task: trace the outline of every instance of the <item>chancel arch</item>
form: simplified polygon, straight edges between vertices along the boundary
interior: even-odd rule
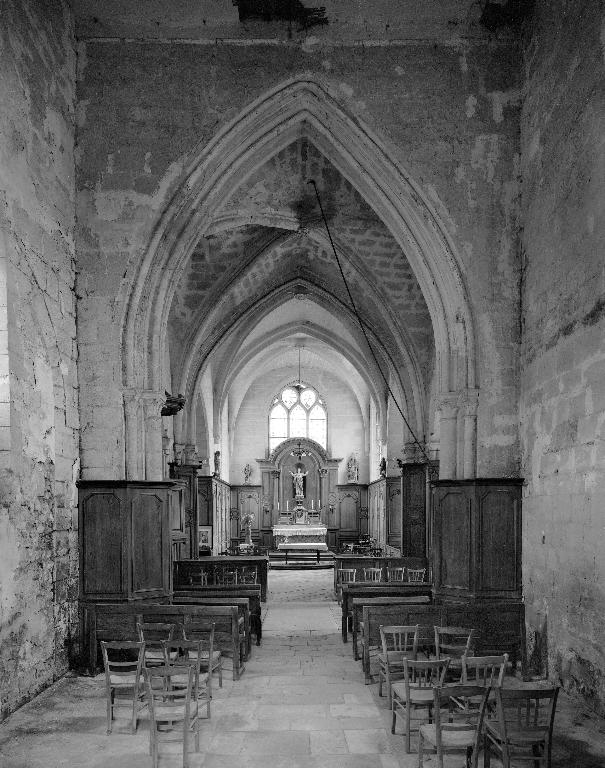
[[[417,185],[392,158],[388,145],[363,124],[345,113],[327,85],[315,78],[301,77],[283,83],[255,101],[191,159],[181,185],[166,208],[138,270],[128,276],[131,282],[123,331],[124,388],[147,393],[143,401],[150,402],[159,390],[161,365],[172,300],[187,261],[200,238],[220,216],[221,207],[247,179],[271,157],[302,136],[312,143],[364,198],[400,246],[415,273],[430,315],[434,334],[436,391],[443,414],[441,434],[442,475],[450,477],[475,475],[476,416],[475,335],[471,311],[456,253],[445,228]],[[126,413],[127,452],[135,445]],[[158,428],[153,412],[143,419],[148,429]],[[153,436],[145,443],[153,446]]]

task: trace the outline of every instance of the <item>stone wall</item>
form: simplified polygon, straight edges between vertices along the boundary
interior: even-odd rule
[[[541,1],[537,5],[534,31],[526,50],[528,83],[522,118],[523,196],[523,333],[521,417],[523,475],[527,480],[524,503],[524,579],[532,663],[537,670],[546,668],[568,688],[579,691],[601,711],[605,711],[605,563],[603,556],[603,500],[605,496],[605,218],[604,92],[605,20],[600,4],[588,1]]]
[[[254,99],[289,78],[306,72],[327,85],[345,110],[387,139],[394,159],[411,174],[436,209],[460,255],[477,327],[479,381],[483,394],[479,404],[478,474],[483,476],[518,475],[518,300],[517,237],[519,68],[517,50],[502,42],[463,43],[453,38],[442,43],[361,47],[286,42],[273,45],[198,44],[155,42],[90,41],[83,43],[79,81],[78,185],[79,335],[82,421],[95,427],[82,432],[82,460],[85,477],[119,477],[123,475],[120,334],[127,289],[159,218],[183,173],[184,163]]]
[[[0,719],[66,671],[77,622],[77,519],[74,481],[78,472],[78,430],[74,277],[74,114],[75,62],[72,16],[64,0],[9,1],[2,3],[0,31],[0,260],[1,270],[0,393]]]

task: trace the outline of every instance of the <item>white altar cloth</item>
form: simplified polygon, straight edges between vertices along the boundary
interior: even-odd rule
[[[302,544],[305,543],[326,543],[327,527],[324,525],[311,524],[307,525],[301,525],[291,524],[289,525],[277,525],[273,527],[273,534],[276,545],[294,543]]]

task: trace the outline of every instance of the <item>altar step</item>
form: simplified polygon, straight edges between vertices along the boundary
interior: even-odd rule
[[[318,564],[316,552],[299,552],[289,551],[287,558],[288,562],[286,564],[286,553],[282,551],[270,551],[269,556],[270,566],[272,569],[291,570],[306,569],[310,570],[317,569],[332,569],[334,564],[334,553],[330,551],[320,552],[320,559]]]

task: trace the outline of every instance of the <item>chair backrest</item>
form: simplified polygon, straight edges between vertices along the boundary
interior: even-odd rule
[[[240,583],[245,584],[258,584],[258,572],[256,566],[248,566],[240,568]]]
[[[364,581],[368,581],[379,582],[382,580],[382,568],[372,567],[368,568],[363,568],[363,577]]]
[[[380,625],[379,628],[383,653],[387,661],[391,653],[401,654],[405,653],[409,655],[411,659],[416,659],[417,650],[419,625]]]
[[[426,568],[418,569],[407,568],[407,581],[414,583],[421,583],[425,581]]]
[[[177,626],[175,623],[161,622],[149,622],[137,621],[137,631],[140,641],[145,643],[147,648],[161,648],[163,641],[176,639],[177,631]]]
[[[101,649],[107,683],[119,683],[123,677],[124,683],[134,675],[136,685],[141,677],[144,661],[145,642],[137,641],[101,641]]]
[[[435,745],[438,758],[443,755],[443,736],[445,732],[452,731],[458,736],[465,733],[474,733],[473,752],[477,756],[480,746],[483,723],[490,695],[490,689],[485,689],[482,685],[466,684],[450,684],[446,685],[434,685],[433,690],[434,701],[433,712],[435,735]],[[456,702],[471,699],[481,697],[481,705],[477,708],[465,709],[462,715],[457,717],[459,710]],[[449,709],[447,722],[443,720],[443,715],[441,709]]]
[[[338,582],[342,584],[345,583],[351,583],[356,581],[356,569],[338,569]]]
[[[454,658],[460,658],[464,655],[472,655],[472,641],[474,633],[473,629],[458,627],[446,627],[434,626],[435,640],[435,651],[437,658],[447,657]]]
[[[438,659],[423,661],[419,661],[404,657],[404,677],[406,693],[406,697],[409,701],[411,685],[414,689],[425,688],[430,688],[435,685],[443,685],[446,672],[450,662],[449,658]]]
[[[465,684],[474,684],[481,685],[485,687],[500,687],[502,683],[508,661],[508,653],[503,655],[487,656],[462,656],[462,672],[461,681]]]
[[[191,715],[191,696],[194,689],[195,670],[190,664],[175,665],[153,667],[144,669],[147,686],[147,696],[153,728],[157,722],[170,722],[185,721],[186,725]]]
[[[496,714],[500,732],[504,739],[503,743],[508,749],[510,755],[514,754],[516,749],[523,754],[527,749],[529,745],[544,742],[543,754],[548,755],[550,751],[556,706],[559,689],[556,685],[542,688],[521,689],[495,688]]]
[[[387,567],[387,581],[392,582],[405,580],[405,567]]]

